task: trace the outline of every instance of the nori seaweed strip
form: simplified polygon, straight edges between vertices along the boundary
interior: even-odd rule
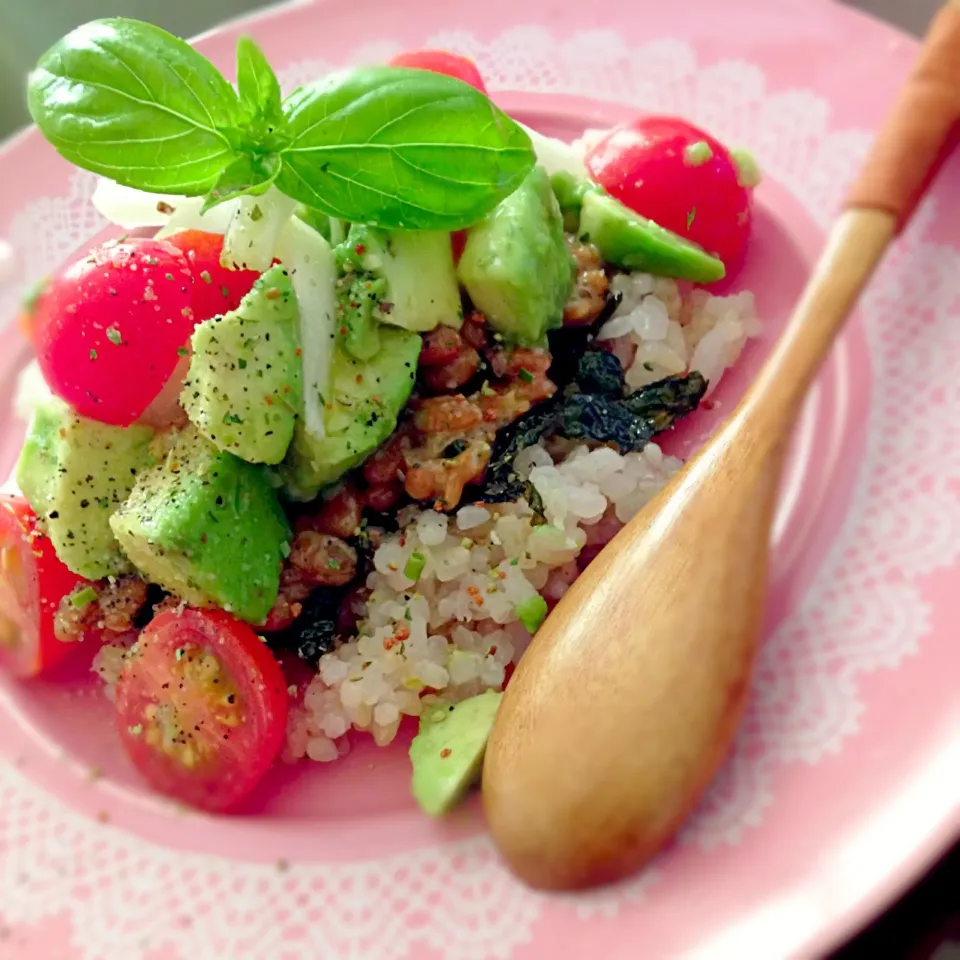
[[[483,502],[494,503],[514,501],[525,496],[529,498],[532,487],[515,473],[513,465],[517,454],[522,450],[556,433],[562,398],[558,395],[536,406],[499,431],[494,442],[482,487],[477,499]]]
[[[553,360],[547,374],[561,389],[576,379],[580,358],[590,349],[594,339],[602,325],[608,321],[621,301],[620,295],[609,295],[604,308],[592,324],[581,327],[564,327],[548,332],[549,349]]]
[[[672,427],[677,420],[696,410],[707,387],[707,382],[700,372],[694,371],[687,375],[669,377],[644,387],[624,399],[622,403],[631,413],[651,421],[657,434]]]
[[[625,386],[625,374],[619,358],[613,354],[604,350],[595,349],[586,351],[579,359],[576,378],[577,392],[585,394],[596,394],[614,399],[623,398]]]
[[[621,454],[640,450],[649,442],[655,431],[649,419],[635,415],[623,406],[623,401],[610,399],[601,395],[576,393],[568,397],[563,405],[561,419],[557,433],[565,438],[583,440],[614,445]]]
[[[501,430],[496,437],[484,481],[476,499],[488,503],[509,502],[525,496],[539,513],[539,497],[532,486],[517,475],[513,467],[517,455],[524,449],[550,437],[557,436],[613,445],[622,453],[641,450],[654,436],[670,428],[680,419],[696,409],[707,385],[701,374],[694,372],[685,377],[670,377],[645,387],[625,399],[613,399],[600,393],[577,392],[564,396],[559,394],[535,407]],[[603,383],[605,391],[612,392],[616,383],[614,377]],[[588,360],[587,372],[594,376],[594,385],[598,385],[594,369]]]

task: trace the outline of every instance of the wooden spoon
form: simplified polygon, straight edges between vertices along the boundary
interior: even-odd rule
[[[960,0],[952,0],[936,18],[920,57],[849,198],[784,335],[747,396],[713,438],[664,491],[623,530],[579,578],[541,628],[506,691],[488,747],[483,778],[484,803],[493,837],[514,873],[533,886],[551,889],[579,888],[618,879],[638,869],[675,835],[727,756],[747,697],[764,602],[770,532],[783,462],[800,405],[831,344],[890,243],[905,222],[951,145],[960,115]]]

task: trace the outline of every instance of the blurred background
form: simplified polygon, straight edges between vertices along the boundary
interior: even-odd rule
[[[28,122],[23,105],[23,79],[26,72],[44,50],[71,28],[85,21],[99,17],[121,15],[147,19],[179,35],[188,37],[207,29],[222,21],[270,5],[262,0],[103,0],[0,0],[0,138]],[[849,0],[856,5],[916,33],[923,30],[941,0]]]

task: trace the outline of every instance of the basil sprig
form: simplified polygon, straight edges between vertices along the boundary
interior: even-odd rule
[[[259,47],[247,37],[238,41],[236,90],[208,60],[183,41],[150,24],[124,17],[89,22],[68,34],[43,55],[28,81],[29,110],[45,138],[70,162],[127,186],[150,192],[206,197],[207,206],[244,194],[263,194],[272,184],[287,195],[342,220],[376,223],[387,228],[454,230],[475,223],[518,186],[536,161],[528,135],[479,91],[456,79],[423,71],[384,67],[365,68],[325,78],[282,98],[277,77]]]

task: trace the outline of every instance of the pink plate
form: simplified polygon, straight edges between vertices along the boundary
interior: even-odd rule
[[[496,858],[475,803],[442,825],[421,818],[409,798],[403,745],[380,751],[361,744],[333,768],[306,765],[277,772],[242,816],[216,819],[185,813],[151,797],[128,768],[110,731],[110,711],[83,670],[49,683],[0,684],[0,860],[3,957],[175,960],[456,957],[465,960],[581,957],[590,949],[605,957],[813,957],[832,947],[881,909],[954,837],[960,822],[956,775],[960,759],[959,659],[956,652],[960,531],[960,164],[953,162],[878,276],[811,396],[796,438],[775,536],[773,593],[752,703],[733,756],[681,840],[648,871],[618,888],[578,897],[543,897],[516,885]],[[720,407],[671,438],[676,452],[689,450],[741,394],[781,327],[875,128],[915,52],[915,43],[825,0],[644,0],[618,5],[496,0],[470,5],[365,0],[356,3],[300,2],[206,36],[198,45],[227,71],[241,30],[255,34],[288,88],[346,62],[381,60],[404,47],[448,47],[474,56],[501,106],[545,132],[567,136],[647,110],[683,114],[729,142],[751,146],[766,172],[751,258],[735,286],[755,290],[766,332],[716,394]],[[73,172],[32,132],[0,153],[0,233],[18,250],[18,290],[2,289],[0,318],[12,318],[21,292],[104,226],[88,202],[92,178]],[[28,357],[13,329],[0,330],[0,475],[7,475],[22,435],[11,408],[14,372]]]

